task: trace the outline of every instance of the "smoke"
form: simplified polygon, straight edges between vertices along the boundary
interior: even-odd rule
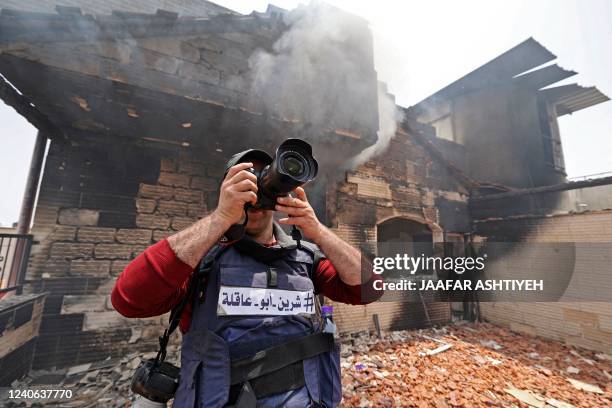
[[[284,21],[289,27],[269,50],[257,50],[249,59],[251,105],[255,105],[267,114],[285,119],[298,121],[314,128],[341,129],[359,133],[377,133],[377,142],[354,157],[342,163],[342,167],[353,168],[385,150],[396,129],[396,122],[399,118],[394,100],[378,82],[373,63],[373,53],[372,36],[366,21],[324,3],[312,1],[307,7],[303,5],[285,14]]]
[[[395,134],[397,129],[397,123],[402,121],[403,117],[403,113],[397,106],[393,97],[387,93],[386,86],[379,84],[377,96],[378,103],[379,123],[379,128],[377,134],[378,139],[376,143],[366,148],[360,153],[348,161],[347,168],[355,168],[382,153],[387,149],[391,140]]]

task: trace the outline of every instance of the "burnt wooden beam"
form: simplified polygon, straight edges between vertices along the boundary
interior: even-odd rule
[[[553,185],[530,188],[522,189],[501,193],[487,195],[479,197],[473,197],[470,201],[474,203],[494,200],[515,198],[527,195],[571,190],[583,188],[607,185],[612,184],[612,176],[594,179],[561,183]]]

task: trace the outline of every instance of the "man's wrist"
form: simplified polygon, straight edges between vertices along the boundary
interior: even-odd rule
[[[312,242],[318,246],[320,247],[321,246],[321,242],[325,240],[325,234],[330,232],[323,224],[319,222],[315,236],[311,237]]]
[[[222,235],[230,228],[233,223],[230,219],[223,214],[216,208],[211,214],[211,225],[220,230]]]

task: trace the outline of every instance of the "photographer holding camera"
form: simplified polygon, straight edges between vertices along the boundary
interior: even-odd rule
[[[251,149],[234,155],[227,163],[217,208],[210,214],[187,228],[148,248],[128,265],[116,282],[111,297],[115,310],[127,317],[152,317],[172,310],[170,327],[160,340],[161,348],[157,359],[141,364],[132,382],[132,389],[146,398],[163,404],[174,396],[174,407],[234,407],[277,406],[290,407],[337,406],[341,399],[341,387],[339,345],[334,340],[334,327],[329,306],[320,307],[317,294],[321,294],[335,301],[351,304],[362,304],[361,253],[320,223],[301,186],[315,177],[318,165],[308,144],[298,139],[289,139],[279,146],[274,159],[264,151]],[[179,382],[176,367],[163,362],[168,336],[178,324],[183,334]],[[288,214],[278,223],[293,226],[291,237],[273,220],[273,210]],[[372,288],[371,279],[381,279],[372,277],[364,288]],[[299,229],[308,241],[302,241]]]

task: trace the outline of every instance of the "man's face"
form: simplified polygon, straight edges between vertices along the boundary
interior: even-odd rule
[[[248,222],[246,226],[246,233],[250,235],[257,235],[263,232],[268,228],[269,228],[273,221],[273,210],[268,210],[254,209],[250,208],[248,211]],[[253,161],[254,167],[257,171],[261,171],[265,167],[263,163],[257,161]]]

